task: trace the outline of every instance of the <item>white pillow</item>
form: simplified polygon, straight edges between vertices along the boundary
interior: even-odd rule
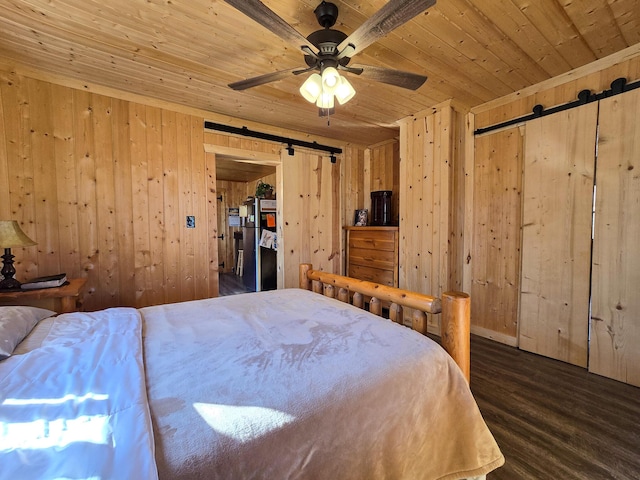
[[[41,308],[25,306],[0,306],[0,360],[4,360],[10,356],[15,348],[31,331],[40,320],[55,315],[53,311]]]

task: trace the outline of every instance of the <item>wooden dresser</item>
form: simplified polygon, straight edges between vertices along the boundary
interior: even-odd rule
[[[398,288],[398,239],[399,229],[396,225],[391,227],[375,226],[369,227],[345,227],[346,233],[346,275],[355,278],[374,282]]]

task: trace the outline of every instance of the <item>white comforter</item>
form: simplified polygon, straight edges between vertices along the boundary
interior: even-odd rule
[[[141,312],[145,322],[144,347],[149,401],[155,431],[156,459],[160,479],[259,479],[272,480],[347,479],[450,480],[482,475],[505,462],[483,420],[460,370],[442,348],[422,335],[344,303],[303,290],[288,289],[144,308]]]
[[[485,474],[505,462],[480,414],[462,374],[450,357],[436,344],[414,332],[355,308],[303,290],[292,289],[144,308],[140,311],[124,308],[96,312],[67,314],[42,322],[12,357],[0,362],[0,479],[199,479],[400,479],[456,479]]]
[[[91,313],[64,314],[41,326],[50,328],[39,345],[27,353],[15,355],[0,363],[0,479],[157,479],[151,424],[145,388],[141,336],[142,320],[135,309],[120,308]]]

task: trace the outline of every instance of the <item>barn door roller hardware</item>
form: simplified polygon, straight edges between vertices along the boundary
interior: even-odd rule
[[[578,100],[554,107],[545,110],[543,106],[538,104],[533,107],[533,113],[528,115],[497,124],[475,130],[474,134],[478,135],[517,124],[577,107],[596,101],[623,93],[640,87],[640,81],[638,81],[628,84],[625,78],[618,78],[610,84],[611,88],[598,94],[592,94],[590,90],[583,90],[578,93]]]
[[[298,146],[320,151],[329,152],[332,163],[336,163],[336,159],[335,155],[343,152],[341,148],[318,144],[317,142],[308,142],[290,138],[250,130],[246,127],[239,128],[206,121],[205,120],[204,125],[205,129],[215,130],[238,135],[265,140],[286,144],[288,152],[292,156],[294,151],[293,146]]]

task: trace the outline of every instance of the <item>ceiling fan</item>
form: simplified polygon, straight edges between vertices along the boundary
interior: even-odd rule
[[[351,58],[385,35],[413,18],[436,3],[436,0],[392,0],[388,2],[350,35],[331,28],[336,22],[338,15],[338,7],[333,3],[322,1],[314,11],[319,24],[323,28],[312,33],[306,38],[260,1],[256,0],[224,0],[238,10],[291,44],[302,50],[307,68],[298,67],[269,73],[229,84],[233,90],[243,90],[285,78],[292,74],[297,75],[308,72],[320,72],[311,75],[300,89],[301,94],[309,101],[319,106],[321,113],[325,110],[332,110],[334,97],[342,104],[347,102],[356,92],[345,77],[340,77],[338,70],[353,74],[375,81],[413,90],[417,89],[426,82],[427,76],[414,73],[367,65],[349,65]]]

